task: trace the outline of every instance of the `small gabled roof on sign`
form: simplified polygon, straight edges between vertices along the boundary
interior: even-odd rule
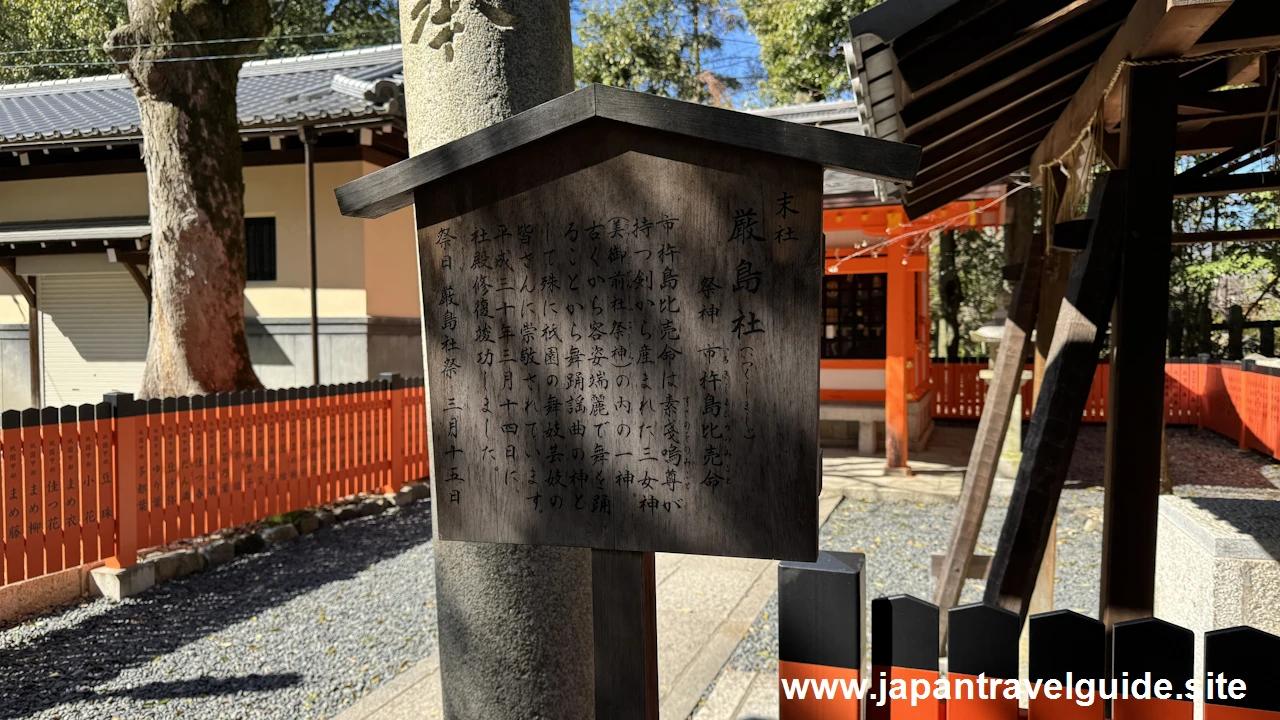
[[[479,131],[346,184],[335,190],[341,212],[348,216],[376,218],[412,204],[415,188],[487,161],[530,143],[597,118],[740,148],[802,160],[833,169],[906,184],[913,180],[920,161],[920,147],[902,144],[641,93],[594,84],[555,99]]]

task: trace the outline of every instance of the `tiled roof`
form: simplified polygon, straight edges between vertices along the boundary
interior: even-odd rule
[[[306,56],[247,62],[241,70],[237,101],[241,125],[247,128],[274,125],[400,115],[403,62],[399,44]],[[138,109],[127,79],[122,74],[7,85],[0,85],[0,145],[136,136],[140,133]]]
[[[748,111],[753,114],[860,135],[864,134],[858,113],[857,101],[829,101],[781,106]],[[824,175],[824,195],[831,196],[859,193],[874,193],[876,180],[833,170],[825,170]]]

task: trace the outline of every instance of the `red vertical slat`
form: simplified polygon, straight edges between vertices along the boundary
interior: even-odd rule
[[[119,450],[110,404],[103,402],[94,407],[94,423],[96,448],[93,458],[96,479],[97,505],[96,509],[100,555],[103,559],[117,555],[116,539],[118,510],[117,501],[117,492],[121,482],[134,482],[134,478],[122,480],[116,476],[116,454]],[[132,452],[133,448],[126,446],[123,452]]]
[[[175,398],[176,409],[172,416],[174,421],[171,430],[174,439],[173,443],[178,480],[178,505],[176,509],[177,520],[176,524],[177,532],[176,536],[169,536],[168,540],[184,539],[194,536],[194,517],[195,507],[192,450],[193,443],[190,402],[190,397]]]
[[[244,405],[245,427],[244,451],[245,463],[246,506],[249,521],[261,519],[264,502],[262,491],[261,420],[262,409],[260,403],[261,397],[259,392],[250,392],[248,402]]]
[[[81,523],[80,448],[83,441],[79,429],[77,407],[67,406],[61,409],[59,429],[61,440],[59,455],[62,466],[61,479],[63,495],[62,499],[63,553],[62,563],[64,568],[76,567],[85,562],[84,555]]]
[[[349,387],[345,384],[340,386],[335,412],[335,417],[337,421],[337,442],[336,469],[339,473],[343,496],[349,496],[355,494],[356,490],[353,480],[350,461],[348,455],[349,449],[350,417],[349,408],[351,398]]]
[[[146,400],[146,435],[148,462],[147,467],[148,478],[147,513],[148,536],[146,541],[139,539],[139,548],[162,544],[164,535],[164,501],[166,486],[162,416],[162,403],[159,399]]]
[[[79,507],[77,513],[80,522],[81,542],[83,557],[82,562],[89,563],[102,559],[110,553],[102,548],[99,521],[101,480],[98,469],[97,456],[99,443],[98,432],[95,419],[95,406],[85,404],[78,409],[79,432]]]
[[[3,473],[2,490],[4,553],[4,584],[10,584],[25,579],[24,477],[22,460],[23,454],[21,415],[16,411],[5,411],[0,417],[0,442],[2,442],[3,454],[0,458],[0,469]]]
[[[332,408],[334,388],[330,386],[326,386],[321,389],[322,394],[319,400],[320,405],[319,428],[320,453],[319,457],[320,475],[325,502],[331,502],[337,499],[339,494],[335,486],[332,471],[333,420],[332,415]]]
[[[230,403],[232,396],[228,393],[217,393],[214,400],[216,420],[216,458],[212,475],[216,478],[218,489],[218,527],[223,528],[234,527],[232,508],[234,499],[231,470],[232,409]]]
[[[248,521],[247,500],[244,483],[244,467],[245,461],[244,452],[245,404],[248,393],[243,391],[231,393],[229,410],[230,430],[229,434],[230,460],[228,468],[230,484],[232,522],[235,527]]]
[[[262,462],[264,499],[263,518],[281,514],[283,506],[278,468],[279,455],[278,410],[278,393],[268,389],[264,394],[262,409]]]
[[[43,460],[43,515],[45,539],[45,574],[63,570],[63,502],[60,425],[58,408],[49,407],[41,410],[41,453]]]
[[[209,477],[210,463],[209,457],[211,448],[209,444],[211,410],[207,407],[212,400],[212,396],[194,396],[192,400],[192,458],[195,507],[193,517],[193,530],[198,535],[204,535],[220,529],[216,522],[216,482]]]
[[[40,413],[36,408],[22,412],[23,473],[24,477],[24,521],[26,560],[25,578],[35,577],[44,573],[44,546],[45,530],[43,508],[43,484]]]

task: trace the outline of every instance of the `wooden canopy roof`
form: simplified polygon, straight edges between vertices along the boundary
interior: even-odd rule
[[[1067,151],[1103,107],[1104,160],[1119,154],[1117,127],[1124,77],[1116,75],[1126,61],[1202,57],[1204,61],[1181,64],[1179,152],[1206,152],[1259,144],[1269,87],[1235,87],[1262,82],[1274,74],[1275,58],[1264,51],[1280,44],[1280,14],[1274,0],[889,0],[850,20],[853,41],[846,50],[867,135],[923,146],[922,166],[914,184],[884,187],[884,194],[900,196],[910,218],[924,214],[1006,174],[1031,168],[1033,181],[1039,182],[1037,169]]]
[[[376,218],[414,203],[414,189],[479,166],[536,142],[581,128],[635,128],[811,162],[824,167],[895,182],[911,182],[919,163],[919,147],[656,96],[594,84],[552,100],[479,131],[339,187],[336,192],[340,210],[347,216]]]

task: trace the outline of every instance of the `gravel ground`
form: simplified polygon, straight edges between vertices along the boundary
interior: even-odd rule
[[[867,557],[867,592],[871,598],[904,593],[929,600],[935,587],[929,571],[930,555],[944,553],[954,519],[955,504],[844,500],[821,529],[820,546],[826,550],[863,552]],[[1103,511],[1103,474],[1105,425],[1087,425],[1080,430],[1059,509],[1055,607],[1097,617]],[[1238,450],[1235,443],[1211,431],[1172,426],[1167,432],[1170,468],[1178,494],[1244,496],[1276,499],[1280,483],[1280,464],[1262,454]],[[773,596],[727,663],[728,668],[757,672],[777,669],[777,596]],[[985,517],[976,553],[993,554],[1008,501],[994,498]],[[986,583],[970,579],[966,584],[961,603],[980,601]]]
[[[433,652],[436,642],[430,503],[424,501],[307,535],[221,567],[162,584],[143,595],[116,604],[102,599],[0,632],[0,718],[76,719],[195,718],[331,718],[356,699]]]
[[[1239,450],[1236,443],[1210,430],[1200,430],[1190,427],[1169,427],[1166,433],[1171,474],[1175,485],[1187,485],[1268,489],[1280,488],[1280,465],[1261,453]],[[1103,462],[1105,438],[1105,425],[1092,424],[1081,427],[1067,478],[1067,487],[1100,486],[1103,482]]]
[[[929,571],[930,555],[945,552],[954,516],[954,503],[917,503],[901,501],[868,501],[843,500],[822,528],[819,546],[827,550],[863,552],[867,558],[867,592],[870,598],[904,594],[931,600],[934,584]],[[1095,520],[1100,525],[1103,495],[1099,489],[1064,490],[1059,515],[1058,573],[1055,585],[1055,605],[1096,616],[1101,537],[1092,524],[1086,532],[1085,525]],[[777,667],[777,597],[775,593],[727,663],[730,668],[751,671],[770,671]],[[977,549],[978,554],[993,553],[1008,502],[993,499],[986,516]],[[971,579],[966,585],[961,603],[980,602],[985,583]]]

